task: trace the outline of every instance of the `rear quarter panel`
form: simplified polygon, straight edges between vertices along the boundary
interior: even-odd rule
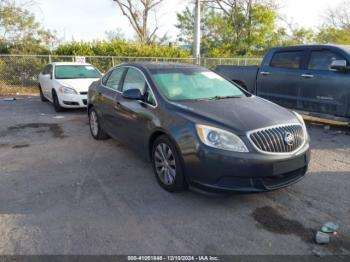
[[[97,102],[96,99],[97,99],[98,91],[98,90],[100,83],[101,80],[99,80],[94,82],[89,86],[88,91],[88,105],[91,105]]]

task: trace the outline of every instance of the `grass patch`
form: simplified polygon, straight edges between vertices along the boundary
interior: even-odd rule
[[[28,86],[12,85],[0,84],[0,96],[10,96],[23,95],[27,95],[34,96],[39,95],[39,91],[37,87],[35,86]]]

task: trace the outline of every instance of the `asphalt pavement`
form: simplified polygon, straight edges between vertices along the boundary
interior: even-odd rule
[[[193,191],[175,194],[166,193],[157,183],[150,164],[119,142],[111,140],[101,142],[93,140],[89,132],[87,115],[83,109],[56,114],[51,104],[41,102],[38,97],[24,97],[15,101],[5,101],[0,97],[0,254],[72,254],[77,255],[124,254],[168,254],[177,255],[214,254],[305,255],[350,254],[350,129],[332,127],[328,130],[321,125],[309,124],[308,128],[312,141],[312,159],[308,175],[300,182],[288,188],[273,192],[260,194],[234,194],[214,195]],[[322,224],[331,221],[340,225],[338,235],[332,236],[330,245],[315,245],[314,236]]]

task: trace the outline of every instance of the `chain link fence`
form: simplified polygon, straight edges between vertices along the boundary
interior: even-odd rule
[[[0,55],[0,95],[15,93],[29,93],[25,91],[31,90],[36,91],[38,75],[47,64],[53,62],[73,62],[78,58],[74,56],[35,55]],[[93,65],[102,72],[106,72],[112,67],[122,63],[131,62],[165,62],[188,63],[196,64],[196,59],[190,58],[173,58],[151,57],[124,57],[102,56],[86,56],[85,61]],[[213,69],[218,65],[257,65],[261,63],[262,58],[247,58],[242,57],[238,58],[201,58],[200,63],[202,66]]]

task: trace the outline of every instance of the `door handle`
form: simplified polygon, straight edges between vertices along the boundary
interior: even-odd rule
[[[271,73],[266,71],[262,71],[261,73],[260,71],[260,74],[265,76],[270,75],[271,75]]]
[[[301,77],[308,78],[314,78],[314,75],[308,74],[302,74]]]

